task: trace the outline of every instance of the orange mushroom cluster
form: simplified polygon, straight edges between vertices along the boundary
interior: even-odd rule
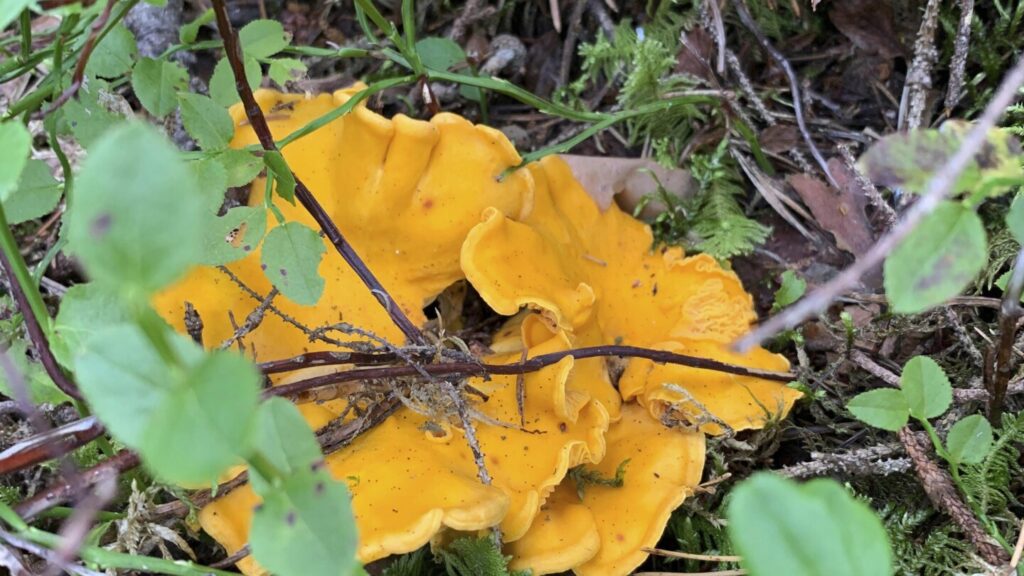
[[[402,116],[386,119],[362,106],[288,146],[285,156],[395,300],[414,322],[424,324],[423,308],[454,282],[466,279],[495,311],[510,318],[493,337],[488,363],[513,363],[528,357],[584,346],[619,343],[657,348],[769,370],[786,370],[786,359],[759,349],[745,356],[731,353],[726,346],[755,320],[751,299],[734,275],[706,256],[685,257],[680,249],[653,250],[650,229],[613,205],[602,212],[559,158],[553,156],[498,178],[521,159],[502,133],[447,113],[423,122]],[[499,527],[514,569],[530,569],[537,575],[572,570],[581,575],[626,575],[646,559],[645,548],[656,544],[671,514],[700,483],[705,453],[705,435],[759,427],[786,414],[800,394],[776,382],[630,359],[619,379],[604,359],[566,359],[524,377],[498,376],[469,382],[488,398],[474,403],[477,435],[492,483],[481,483],[473,456],[458,425],[405,408],[325,459],[333,475],[349,482],[360,540],[358,555],[363,563],[414,550],[450,531],[475,532]],[[319,268],[327,287],[316,306],[302,306],[278,297],[274,305],[299,323],[313,327],[344,321],[396,343],[403,337],[353,271],[330,251]],[[156,299],[157,310],[183,331],[185,300],[195,306],[204,322],[206,345],[216,345],[233,333],[231,318],[245,318],[258,303],[217,268],[199,267]],[[258,91],[256,97],[278,139],[349,100],[358,87],[313,97]],[[207,505],[200,514],[202,526],[232,554],[245,545],[256,495],[244,486]],[[258,360],[279,359],[326,347],[276,315],[269,315],[244,341]],[[227,268],[252,290],[264,295],[272,288],[260,268],[257,250]],[[299,406],[312,427],[318,428],[345,412],[344,399]],[[579,492],[568,471],[578,466],[609,479],[624,469],[621,486],[594,484]],[[239,107],[234,108],[236,148],[257,142]],[[286,219],[314,224],[301,207],[280,204]],[[238,564],[248,575],[261,571],[248,558]],[[520,415],[518,384],[526,392]]]

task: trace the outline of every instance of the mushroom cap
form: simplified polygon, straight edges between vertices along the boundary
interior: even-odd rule
[[[734,273],[724,269],[709,255],[685,256],[680,248],[654,250],[650,228],[613,205],[602,212],[573,176],[565,162],[555,156],[528,166],[535,184],[533,210],[524,218],[514,219],[489,208],[478,225],[471,230],[462,248],[462,265],[468,280],[495,311],[512,315],[523,305],[540,311],[550,323],[572,333],[579,346],[616,343],[658,347],[770,370],[788,368],[786,359],[759,348],[746,355],[731,354],[724,346],[746,332],[756,317],[752,300]],[[650,361],[629,359],[630,387],[626,399],[636,396],[657,413],[686,395],[671,396],[662,389],[668,383],[708,400],[715,417],[738,430],[765,423],[765,406],[771,417],[786,413],[800,393],[779,384],[755,379],[743,380],[710,371],[664,366],[649,371]],[[745,388],[739,396],[727,393],[739,385]],[[616,406],[607,406],[614,422],[617,417]],[[707,427],[709,433],[722,428]]]
[[[443,529],[477,532],[500,524],[506,541],[518,539],[530,528],[542,504],[574,465],[599,462],[604,455],[608,416],[603,406],[580,392],[567,391],[566,386],[572,372],[574,360],[569,356],[557,363],[522,377],[524,390],[523,424],[520,428],[515,375],[494,376],[488,381],[473,378],[469,383],[489,396],[486,401],[473,406],[490,422],[476,425],[477,436],[493,484],[489,486],[479,481],[476,463],[461,430],[435,418],[404,408],[339,451],[326,456],[326,466],[334,477],[348,482],[359,535],[359,559],[364,562],[418,549]],[[204,507],[201,516],[202,527],[232,553],[245,544],[253,506],[258,499],[246,485]],[[547,340],[539,339],[543,332],[531,335],[535,340],[527,352],[527,357],[570,349],[571,343],[563,331],[547,331]],[[485,362],[501,364],[521,361],[522,353],[506,353],[485,358]],[[528,318],[518,325],[522,335],[544,325]],[[322,414],[306,415],[309,421],[323,421]],[[240,565],[248,573],[257,567]],[[326,404],[317,410],[329,411]]]
[[[616,343],[650,346],[774,370],[786,367],[785,359],[760,349],[742,357],[728,352],[724,345],[746,331],[755,317],[751,300],[736,276],[705,255],[686,257],[680,249],[653,250],[650,229],[613,205],[602,212],[559,158],[550,157],[498,179],[521,159],[501,133],[443,113],[426,122],[398,116],[388,121],[361,105],[285,148],[290,167],[310,188],[360,256],[414,323],[423,324],[422,307],[452,283],[465,277],[497,312],[514,317],[495,335],[490,363],[514,363],[528,357],[580,347]],[[446,529],[473,532],[500,525],[516,565],[547,573],[572,568],[582,575],[624,575],[644,561],[643,547],[655,544],[671,514],[699,481],[704,458],[704,434],[666,428],[662,416],[680,416],[716,433],[715,423],[702,423],[697,403],[733,429],[758,426],[790,409],[798,394],[777,384],[631,359],[617,391],[606,359],[565,359],[535,373],[469,380],[488,397],[471,405],[480,418],[475,429],[493,484],[481,483],[472,453],[454,419],[431,405],[404,408],[325,460],[332,475],[349,483],[360,537],[358,556],[364,562],[419,548]],[[274,306],[306,327],[318,327],[344,321],[396,343],[403,337],[377,300],[331,249],[320,266],[325,292],[316,306],[301,306],[281,297]],[[214,267],[199,267],[155,299],[155,308],[182,331],[185,300],[194,304],[204,322],[206,345],[215,345],[233,333],[230,317],[245,318],[258,303]],[[256,95],[278,140],[349,101],[358,87],[312,98],[259,90]],[[202,526],[232,553],[244,546],[256,496],[244,485],[210,504],[200,512]],[[258,360],[280,359],[325,347],[273,313],[244,339]],[[624,487],[587,486],[582,502],[565,479],[569,468],[583,464],[609,477],[628,459]],[[227,268],[259,295],[271,291],[255,251]],[[344,400],[299,407],[315,429],[345,412]],[[236,123],[235,148],[257,143],[240,106],[231,110]],[[278,202],[286,220],[315,225],[303,207]],[[260,570],[249,558],[238,565],[249,575]],[[521,424],[517,383],[526,390]],[[309,370],[289,378],[309,377]]]
[[[632,359],[619,381],[619,391],[626,400],[635,399],[648,408],[654,417],[662,421],[665,417],[680,420],[711,434],[724,433],[723,424],[735,432],[763,427],[769,422],[787,413],[802,395],[799,391],[768,380],[676,365],[660,364],[642,359]],[[747,354],[738,354],[729,350],[728,345],[713,341],[688,340],[680,342],[665,342],[653,347],[676,353],[716,360],[731,364],[776,371],[788,370],[789,364],[784,357],[757,347]]]
[[[512,568],[533,568],[539,575],[572,568],[579,576],[615,576],[628,574],[649,556],[643,549],[654,546],[660,538],[673,510],[691,495],[700,481],[705,457],[705,437],[703,433],[666,428],[641,406],[630,403],[623,406],[622,418],[611,426],[607,435],[607,450],[604,460],[591,467],[605,478],[614,478],[619,465],[626,461],[622,487],[591,485],[585,486],[582,501],[569,479],[562,483],[542,511],[535,525],[522,539],[509,545],[505,550],[513,555]],[[593,554],[593,532],[595,528],[601,545]],[[593,555],[583,563],[575,562],[585,555]],[[585,508],[590,514],[585,514],[579,507]]]
[[[371,111],[362,102],[350,112],[284,148],[283,153],[293,171],[303,180],[394,300],[417,325],[425,320],[421,309],[447,286],[463,277],[458,259],[463,238],[486,207],[519,218],[532,206],[532,175],[520,170],[499,181],[499,175],[522,160],[511,144],[498,130],[476,125],[454,114],[440,113],[427,122],[399,115],[389,120]],[[397,343],[403,338],[379,303],[325,239],[328,250],[318,270],[326,281],[323,296],[315,306],[301,306],[279,296],[273,304],[305,326],[314,327],[345,321]],[[175,327],[184,331],[184,301],[191,301],[203,319],[206,344],[215,346],[233,333],[229,312],[241,322],[258,304],[215,267],[198,267],[154,299],[154,307]],[[255,95],[275,138],[280,139],[347,102],[362,85],[333,93],[310,97],[258,90]],[[260,359],[287,358],[325,345],[311,344],[303,333],[273,314],[267,314],[260,326],[245,338]],[[272,288],[260,267],[257,247],[253,254],[226,267],[258,294],[267,294]],[[237,128],[231,147],[238,148],[258,142],[239,105],[231,110]],[[302,206],[276,201],[286,220],[317,226]],[[254,183],[251,203],[262,204],[262,179]]]

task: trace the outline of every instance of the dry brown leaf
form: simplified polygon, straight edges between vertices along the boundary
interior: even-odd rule
[[[562,159],[569,165],[575,178],[581,183],[586,191],[598,204],[602,210],[606,210],[614,199],[626,212],[631,212],[646,195],[655,193],[659,182],[670,193],[680,198],[688,198],[696,192],[696,185],[689,171],[682,169],[666,169],[652,160],[638,158],[600,157],[573,155],[561,155]],[[642,217],[653,217],[667,208],[661,202],[652,201],[643,210]]]

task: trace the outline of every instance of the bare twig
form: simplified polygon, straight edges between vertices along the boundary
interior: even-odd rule
[[[104,428],[93,415],[54,429],[41,432],[4,450],[0,455],[0,476],[20,470],[68,453],[92,441],[103,433]]]
[[[912,130],[921,126],[927,98],[927,92],[931,85],[930,75],[932,67],[938,56],[934,43],[935,32],[938,24],[938,13],[941,4],[940,0],[928,0],[915,43],[914,57],[907,75],[899,115],[901,128]]]
[[[58,560],[57,554],[48,548],[34,543],[6,531],[0,528],[0,539],[12,547],[22,550],[45,560],[48,562],[56,564]],[[94,571],[79,565],[70,563],[65,563],[59,567],[70,574],[78,576],[104,576],[104,573]]]
[[[912,463],[908,458],[900,457],[902,451],[899,445],[881,444],[874,446],[838,453],[828,453],[812,452],[810,460],[782,468],[776,472],[789,478],[804,478],[841,475],[846,476],[874,476],[905,472],[911,469]]]
[[[711,22],[714,28],[714,35],[717,43],[716,66],[716,70],[719,75],[724,75],[725,71],[725,32],[723,20],[720,7],[717,0],[705,0],[705,4],[709,9]]]
[[[61,540],[59,545],[56,549],[56,559],[51,561],[46,576],[58,576],[65,565],[73,560],[79,549],[88,537],[93,521],[100,510],[111,500],[116,496],[117,490],[116,474],[102,476],[96,483],[93,489],[78,503],[70,517],[65,521],[60,531]]]
[[[83,47],[72,76],[71,85],[43,112],[44,116],[49,114],[60,108],[76,94],[83,84],[85,70],[100,33],[106,25],[111,15],[113,7],[117,4],[117,0],[108,0],[102,12],[91,25],[89,34]]]
[[[957,106],[964,93],[965,71],[971,36],[971,23],[974,7],[974,0],[960,0],[960,17],[956,35],[954,53],[950,66],[950,75],[945,102],[945,107],[947,115]]]
[[[714,562],[740,562],[741,556],[716,555],[696,554],[653,548],[643,548],[643,551],[655,555],[676,558]]]
[[[750,14],[743,0],[732,0],[741,21],[754,35],[763,50],[769,54],[783,70],[789,80],[794,112],[800,132],[811,154],[831,185],[837,190],[841,188],[833,177],[827,163],[810,134],[804,117],[801,93],[797,77],[790,63],[771,43]]]
[[[25,520],[30,520],[42,512],[54,506],[64,504],[74,497],[79,487],[89,487],[108,477],[115,477],[120,473],[137,467],[140,463],[138,454],[129,450],[122,450],[109,459],[102,462],[80,473],[74,481],[62,480],[17,505],[14,510]]]
[[[996,93],[957,151],[950,159],[930,180],[923,195],[907,210],[903,219],[853,264],[830,281],[740,339],[734,346],[737,350],[746,351],[782,330],[793,328],[812,316],[825,310],[832,301],[855,286],[862,275],[882,262],[906,237],[927,216],[948,196],[959,176],[987,140],[988,132],[1016,97],[1017,90],[1024,82],[1024,57],[1021,57],[1005,77]]]
[[[570,79],[571,67],[576,51],[576,45],[581,29],[582,18],[584,11],[588,4],[588,0],[577,0],[569,17],[569,23],[565,38],[563,42],[563,47],[559,78],[561,86],[568,86]]]
[[[991,394],[988,406],[988,418],[995,425],[999,425],[1008,384],[1015,368],[1013,346],[1016,338],[1018,321],[1024,314],[1020,304],[1021,293],[1024,288],[1024,248],[1016,256],[1010,279],[1003,296],[999,317],[999,338],[997,347],[990,351],[990,367],[984,372],[991,378],[986,383],[986,388]]]
[[[967,537],[981,557],[991,565],[1004,565],[1007,560],[1007,554],[985,531],[981,524],[961,498],[947,473],[929,458],[926,446],[906,425],[897,433],[900,440],[914,464],[915,470],[925,492],[935,507],[946,513]]]
[[[261,323],[268,309],[271,305],[273,300],[279,293],[276,287],[271,289],[267,296],[263,300],[247,317],[243,325],[237,328],[233,334],[219,345],[219,350],[225,350],[251,332],[257,328]]]
[[[294,175],[295,183],[295,196],[311,215],[337,251],[358,276],[403,333],[412,343],[424,343],[420,329],[413,324],[346,239],[333,221],[298,175]],[[236,82],[236,86],[248,119],[264,150],[279,151],[263,112],[256,101],[247,80],[238,39],[230,21],[224,0],[213,0],[212,4],[224,46],[226,56],[231,66]]]
[[[357,369],[323,375],[270,388],[263,393],[269,396],[292,396],[315,388],[353,381],[413,377],[425,373],[432,377],[457,377],[499,375],[515,375],[534,372],[556,363],[566,357],[572,357],[577,360],[600,357],[627,357],[642,358],[658,362],[783,382],[788,382],[797,378],[796,373],[768,371],[723,363],[714,360],[631,346],[610,345],[574,349],[535,356],[523,362],[508,364],[487,364],[468,362],[454,362],[416,366],[404,365]],[[329,360],[320,364],[329,364]]]

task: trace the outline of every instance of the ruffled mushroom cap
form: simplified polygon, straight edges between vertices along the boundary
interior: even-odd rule
[[[498,130],[476,125],[454,114],[438,114],[428,122],[401,116],[388,120],[359,104],[349,113],[287,146],[283,153],[291,168],[301,177],[395,301],[416,325],[425,321],[421,308],[450,284],[463,277],[458,257],[463,239],[486,207],[517,218],[528,212],[532,204],[532,177],[522,170],[498,181],[504,170],[521,162],[512,144]],[[378,302],[329,244],[319,271],[326,281],[323,296],[315,306],[300,306],[280,296],[274,304],[303,325],[314,327],[346,321],[397,343],[403,338]],[[184,301],[193,303],[205,324],[204,340],[213,346],[232,335],[229,311],[241,322],[257,304],[225,275],[212,267],[199,267],[154,300],[155,307],[173,325],[183,331]],[[327,95],[307,97],[260,90],[255,93],[275,138],[282,138],[348,101],[361,85]],[[284,358],[318,347],[296,328],[268,313],[259,327],[245,338],[260,359]],[[260,267],[259,257],[255,254],[227,266],[242,282],[262,295],[272,288]],[[258,142],[246,121],[240,105],[231,109],[237,127],[232,146],[237,148]],[[287,220],[316,226],[304,208],[280,201],[276,202]],[[254,184],[253,205],[263,202],[263,186],[259,180]]]
[[[613,205],[602,212],[577,182],[565,162],[553,156],[529,166],[535,185],[533,210],[523,219],[505,216],[497,210],[486,210],[479,225],[471,230],[462,248],[462,265],[468,280],[497,312],[512,315],[523,305],[541,311],[551,323],[573,333],[579,345],[624,343],[641,346],[701,350],[697,355],[772,370],[784,369],[788,365],[783,357],[759,350],[744,357],[729,353],[725,345],[746,332],[755,318],[752,300],[734,273],[724,270],[708,255],[685,257],[679,248],[652,250],[651,229]],[[671,400],[659,391],[667,383],[703,396],[721,394],[714,416],[732,428],[742,429],[763,415],[762,405],[774,414],[784,414],[799,393],[776,383],[762,382],[748,392],[739,397],[728,392],[736,381],[709,371],[676,372],[672,369],[652,375],[632,392],[650,405]],[[680,375],[686,378],[662,380],[656,378]],[[633,379],[640,378],[640,368],[633,368]]]
[[[480,483],[474,458],[460,429],[404,408],[342,450],[327,456],[326,463],[333,476],[348,481],[359,535],[359,559],[364,562],[418,549],[444,528],[462,531],[477,531],[500,525],[506,541],[518,539],[529,529],[543,502],[574,466],[599,462],[604,455],[608,416],[601,403],[593,402],[581,392],[566,392],[566,382],[573,370],[573,359],[568,357],[556,364],[524,376],[523,424],[520,428],[515,376],[495,376],[489,381],[474,379],[471,384],[489,396],[486,401],[474,407],[491,423],[478,422],[477,435],[492,481],[491,487]],[[200,517],[203,527],[231,553],[246,543],[253,504],[257,501],[247,485],[204,507]],[[548,339],[534,343],[528,351],[528,357],[570,349],[570,342],[563,332],[548,332]],[[490,356],[484,361],[501,364],[521,361],[521,353]],[[524,333],[534,322],[526,321],[520,327]],[[249,573],[255,567],[239,565]]]
[[[618,343],[651,346],[779,371],[786,360],[761,350],[747,356],[730,356],[724,345],[747,330],[754,317],[751,299],[736,277],[707,256],[684,257],[680,249],[652,252],[650,229],[613,206],[601,212],[558,158],[550,158],[499,180],[498,176],[521,160],[503,134],[445,113],[425,123],[400,116],[388,121],[362,106],[287,147],[288,164],[310,187],[367,264],[414,323],[423,323],[422,306],[454,281],[466,277],[498,313],[513,316],[525,305],[540,314],[519,314],[495,336],[490,363],[513,363],[530,356],[585,346]],[[445,413],[422,414],[406,407],[325,460],[333,476],[349,481],[360,539],[359,558],[365,562],[419,548],[445,528],[474,532],[500,525],[516,566],[546,573],[572,568],[582,575],[625,575],[647,557],[641,548],[655,544],[671,513],[698,483],[705,454],[702,433],[668,429],[657,418],[669,411],[700,424],[697,403],[731,428],[755,427],[788,410],[797,394],[777,384],[631,360],[620,384],[623,394],[647,407],[623,402],[604,359],[565,360],[521,378],[526,391],[521,427],[515,375],[471,382],[489,398],[473,405],[480,417],[476,431],[493,484],[483,484],[464,436]],[[302,324],[315,327],[343,320],[396,342],[402,338],[386,313],[349,268],[330,249],[320,269],[327,286],[317,306],[301,306],[279,297],[274,304]],[[156,299],[157,310],[182,330],[184,301],[192,302],[204,320],[206,344],[215,345],[231,335],[230,314],[243,319],[257,304],[218,270],[202,266]],[[330,95],[308,98],[258,90],[257,99],[279,139],[346,102],[359,86]],[[256,495],[245,485],[205,507],[200,516],[204,528],[233,554],[245,544]],[[288,357],[313,349],[305,334],[272,314],[245,340],[260,360]],[[583,464],[607,477],[629,459],[623,487],[588,486],[581,502],[565,479],[568,469]],[[264,295],[271,289],[254,254],[227,267],[249,287]],[[343,401],[301,407],[311,426],[316,427],[343,413]],[[236,106],[236,148],[257,142]],[[302,208],[278,203],[287,220],[314,224]],[[249,575],[260,569],[249,559],[239,565]]]
[[[788,413],[802,393],[768,380],[676,365],[660,364],[642,359],[632,359],[619,381],[619,390],[625,400],[635,399],[648,408],[653,416],[661,421],[667,418],[681,421],[711,434],[723,433],[723,423],[735,432],[762,428],[769,422]],[[675,353],[717,360],[736,365],[775,371],[787,371],[790,364],[782,357],[757,347],[748,354],[737,354],[729,350],[727,345],[712,341],[690,341],[668,342],[653,346]]]
[[[618,467],[626,461],[622,485],[618,487],[595,484],[585,486],[582,501],[577,494],[576,487],[568,480],[561,485],[541,512],[535,525],[524,537],[505,548],[513,556],[512,567],[516,569],[532,568],[538,575],[573,569],[579,576],[608,576],[628,574],[649,556],[643,549],[654,546],[661,536],[673,510],[691,495],[700,481],[705,457],[705,437],[703,433],[666,428],[643,408],[635,404],[625,404],[620,421],[611,426],[607,435],[607,452],[602,462],[591,468],[605,478],[614,478]],[[595,529],[600,543],[597,552],[593,553],[593,535]],[[588,560],[578,563],[581,558],[593,554]],[[590,512],[589,516],[581,510],[581,506]]]

